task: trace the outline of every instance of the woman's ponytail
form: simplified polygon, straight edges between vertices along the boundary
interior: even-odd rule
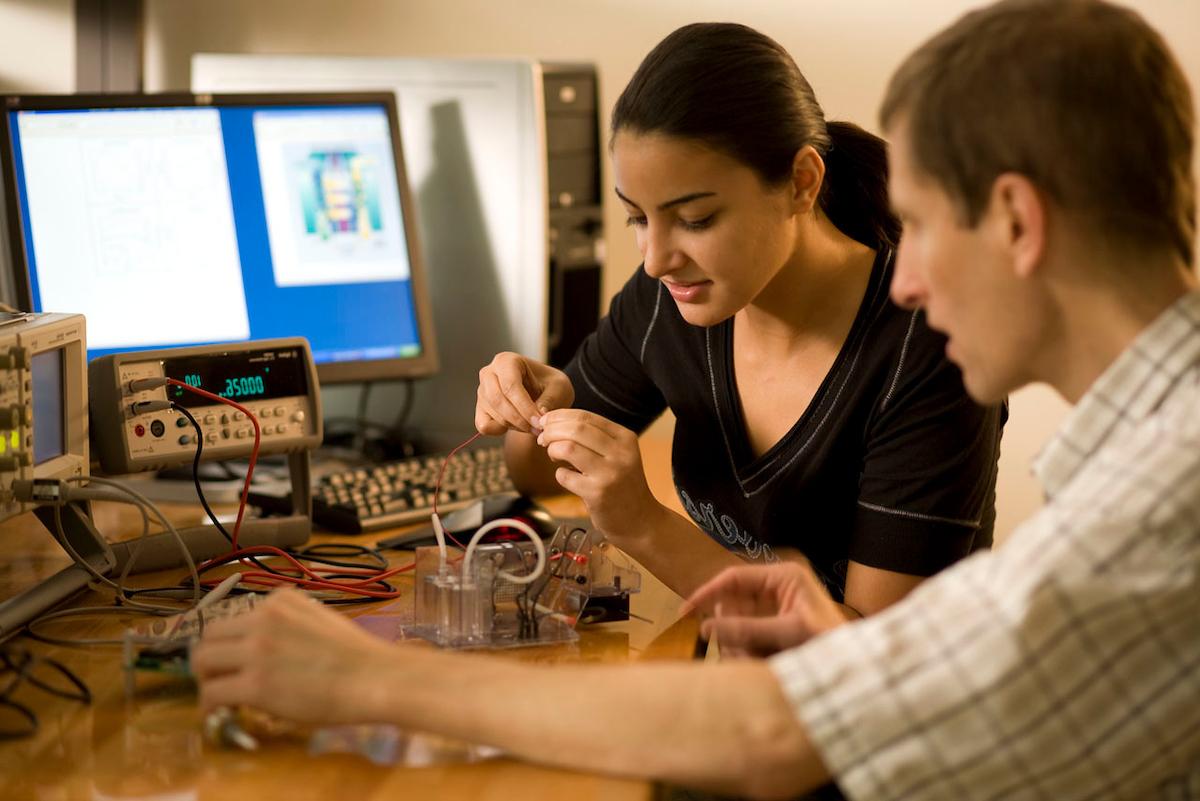
[[[820,207],[833,224],[846,235],[875,249],[894,246],[899,242],[901,225],[891,210],[887,193],[888,171],[886,142],[858,126],[847,122],[830,122],[826,125],[831,144],[825,155],[826,173],[819,201]]]

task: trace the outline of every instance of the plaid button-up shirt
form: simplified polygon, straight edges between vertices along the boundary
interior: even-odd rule
[[[875,617],[836,629],[797,649],[774,656],[770,662],[796,714],[845,793],[853,799],[1200,799],[1200,293],[1191,293],[1165,310],[1095,382],[1039,456],[1035,468],[1048,502],[995,552],[977,554],[923,583],[909,597]]]

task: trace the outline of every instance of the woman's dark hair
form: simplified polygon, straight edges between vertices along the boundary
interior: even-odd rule
[[[754,170],[767,186],[777,186],[790,179],[795,155],[804,145],[812,145],[826,162],[826,174],[818,204],[833,224],[847,236],[875,248],[897,244],[901,227],[888,206],[886,145],[882,140],[855,125],[843,122],[827,122],[810,86],[789,54],[774,40],[746,26],[732,23],[697,23],[680,28],[665,38],[647,55],[617,101],[612,114],[612,134],[625,130],[642,134],[656,133],[697,141],[726,154]]]

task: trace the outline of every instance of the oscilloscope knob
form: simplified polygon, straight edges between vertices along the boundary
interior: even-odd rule
[[[0,369],[24,369],[28,367],[28,352],[26,348],[20,347],[10,347],[6,352],[0,353]]]
[[[30,454],[28,452],[18,451],[5,456],[0,456],[0,472],[16,470],[19,466],[28,466],[31,462]]]
[[[0,407],[0,430],[9,430],[18,428],[21,425],[23,416],[23,407],[14,405],[12,406]]]

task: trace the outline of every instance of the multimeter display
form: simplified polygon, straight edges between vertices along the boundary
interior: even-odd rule
[[[270,350],[231,352],[210,355],[165,359],[163,363],[165,375],[206,391],[240,403],[307,395],[309,391],[304,359],[299,349]],[[167,390],[169,399],[184,407],[212,406],[214,401],[176,386],[169,386]]]

